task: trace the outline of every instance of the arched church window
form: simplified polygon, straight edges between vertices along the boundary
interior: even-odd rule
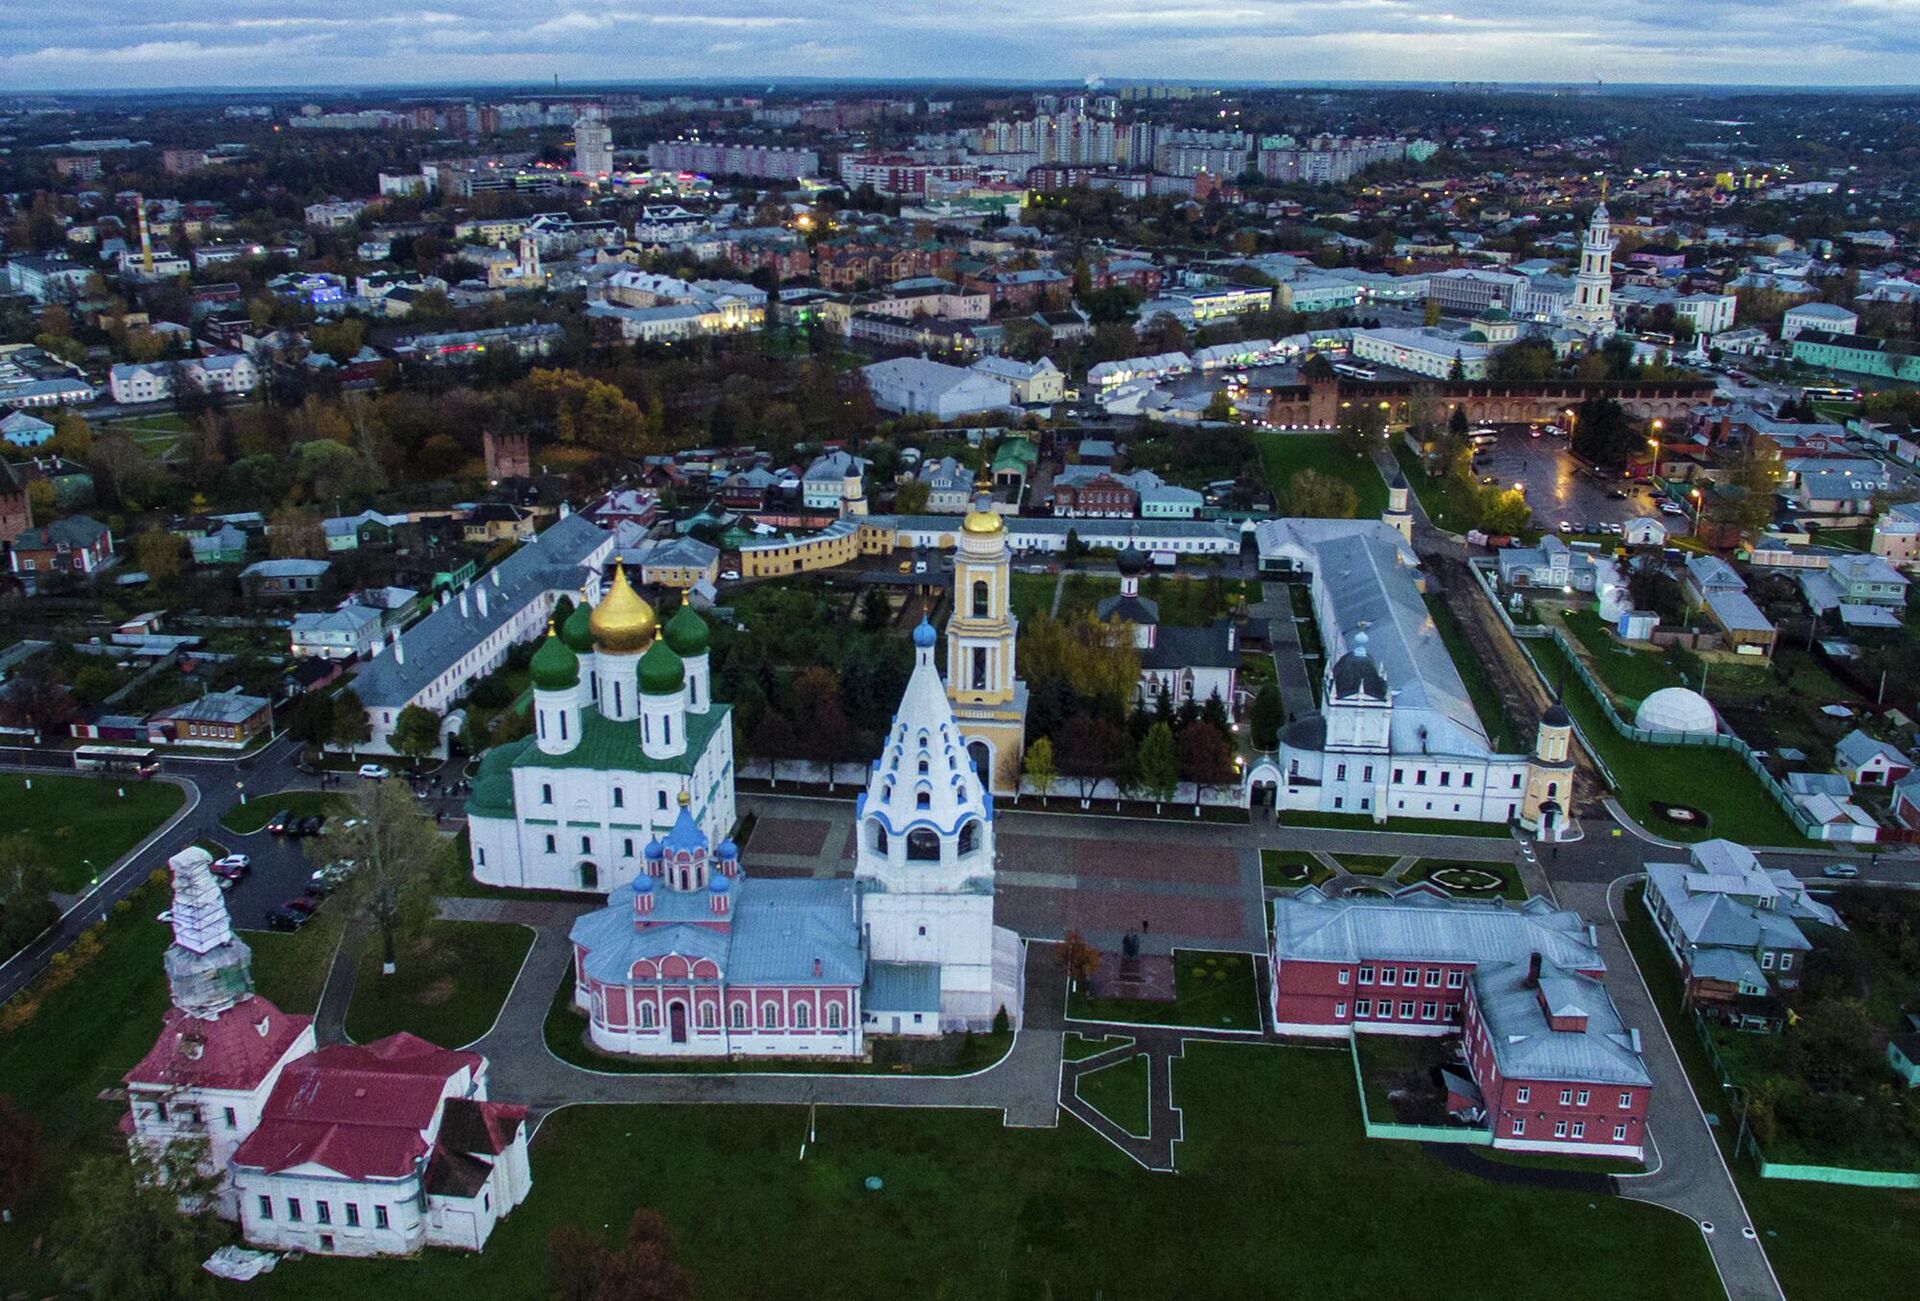
[[[973,584],[972,593],[972,616],[976,618],[984,618],[988,616],[990,601],[989,584],[984,580],[978,580]]]
[[[736,1001],[731,1005],[731,1028],[738,1030],[745,1029],[747,1022],[747,1006],[744,1002]]]
[[[716,1018],[715,1006],[711,1003],[702,1003],[699,1012],[699,1023],[702,1029],[710,1029],[715,1028]]]
[[[842,1025],[842,1014],[839,1004],[835,1003],[827,1005],[825,1016],[827,1029],[838,1030]]]
[[[889,839],[887,829],[877,821],[872,824],[872,834],[871,841],[872,847],[876,852],[885,853],[889,847]]]
[[[933,796],[930,791],[918,790],[913,793],[913,807],[917,809],[927,809],[933,807]]]
[[[654,1006],[650,1003],[641,1003],[639,1010],[639,1021],[641,1029],[651,1029],[655,1027],[656,1021]]]
[[[809,1006],[803,1003],[796,1006],[794,1010],[794,1028],[803,1030],[811,1028],[811,1010]]]
[[[762,1013],[762,1023],[765,1028],[779,1028],[781,1022],[779,1005],[771,1000],[763,1004]]]
[[[962,825],[959,833],[957,849],[959,853],[964,854],[970,853],[978,847],[979,839],[980,823],[976,820],[969,820]]]
[[[940,850],[939,837],[933,830],[926,828],[917,828],[909,833],[907,844],[907,857],[909,861],[936,862],[940,860]]]

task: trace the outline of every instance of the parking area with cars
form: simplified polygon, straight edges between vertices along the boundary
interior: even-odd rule
[[[1625,520],[1656,514],[1673,535],[1691,532],[1691,521],[1685,513],[1661,513],[1659,492],[1647,485],[1613,477],[1580,464],[1571,454],[1562,430],[1508,424],[1489,426],[1495,436],[1480,443],[1473,461],[1473,473],[1481,482],[1505,487],[1520,486],[1532,507],[1536,524],[1559,532],[1620,534]]]

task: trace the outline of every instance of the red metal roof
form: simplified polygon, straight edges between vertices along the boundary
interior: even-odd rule
[[[477,1053],[445,1050],[409,1034],[399,1034],[365,1045],[330,1045],[287,1067],[268,1099],[260,1125],[236,1150],[237,1164],[274,1172],[313,1162],[348,1178],[403,1177],[430,1151],[426,1136],[435,1127],[449,1080],[464,1069],[477,1075],[485,1060]]]
[[[311,1022],[311,1017],[286,1014],[269,1001],[254,995],[210,1020],[198,1019],[177,1008],[168,1009],[160,1036],[145,1057],[123,1077],[127,1084],[170,1088],[193,1087],[244,1091],[259,1086]]]

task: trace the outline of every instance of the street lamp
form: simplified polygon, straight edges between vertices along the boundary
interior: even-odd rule
[[[245,781],[237,778],[234,783],[238,797],[239,802],[243,807],[247,802],[247,796],[245,790]]]
[[[1652,449],[1654,454],[1652,471],[1649,478],[1658,478],[1660,457],[1662,445],[1661,433],[1665,423],[1660,419],[1656,418],[1651,423],[1652,435],[1648,440],[1649,445]]]

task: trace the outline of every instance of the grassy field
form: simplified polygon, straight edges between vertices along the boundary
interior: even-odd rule
[[[1455,888],[1442,882],[1436,883],[1451,893],[1463,898],[1487,898],[1498,897],[1516,901],[1525,900],[1527,893],[1516,868],[1510,863],[1494,861],[1470,861],[1442,857],[1418,859],[1403,872],[1399,879],[1403,885],[1429,879],[1435,871],[1453,867],[1485,872],[1500,878],[1498,885],[1485,889]]]
[[[305,1015],[314,1014],[340,937],[337,916],[329,917],[325,909],[316,920],[297,932],[248,932],[244,938],[254,954],[255,991],[285,1011]]]
[[[1252,959],[1247,954],[1175,950],[1175,997],[1171,1002],[1091,997],[1077,990],[1069,994],[1068,1017],[1081,1020],[1257,1030],[1264,1024]]]
[[[101,1091],[119,1087],[122,1075],[152,1048],[169,1001],[161,956],[172,939],[170,929],[153,919],[169,902],[169,886],[150,883],[113,911],[98,953],[59,988],[31,987],[5,1006],[15,1016],[25,1001],[38,1001],[30,1020],[0,1032],[0,1088],[39,1126],[39,1158],[25,1193],[14,1203],[14,1224],[0,1227],[0,1275],[7,1289],[44,1297],[57,1290],[50,1262],[31,1253],[31,1243],[48,1233],[65,1207],[65,1178],[78,1161],[94,1154],[125,1152],[115,1126],[125,1104],[100,1099]],[[257,988],[276,1001],[306,983],[317,1003],[318,983],[309,974],[291,975],[284,969],[289,960],[301,961],[303,974],[312,969],[294,949],[301,937],[251,937]]]
[[[1855,1298],[1898,1295],[1908,1289],[1916,1242],[1920,1242],[1920,1194],[1761,1178],[1748,1157],[1734,1157],[1724,1123],[1717,1134],[1755,1227],[1786,1293],[1797,1301],[1851,1301]],[[1700,1042],[1683,1011],[1683,992],[1677,970],[1646,915],[1637,886],[1626,902],[1621,928],[1703,1108],[1729,1118],[1732,1109]]]
[[[1630,815],[1660,835],[1682,841],[1726,837],[1753,845],[1804,846],[1805,837],[1734,751],[1687,746],[1656,746],[1627,740],[1610,727],[1593,697],[1574,679],[1563,700],[1584,735],[1620,784],[1619,799]],[[1655,799],[1694,806],[1706,813],[1710,822],[1705,827],[1680,825],[1657,815],[1651,805]],[[1565,657],[1558,647],[1535,641],[1519,643],[1538,658],[1549,681],[1557,678]]]
[[[532,943],[532,933],[519,925],[435,920],[414,940],[401,939],[395,974],[382,975],[379,937],[370,935],[360,954],[354,992],[346,1018],[347,1035],[357,1042],[366,1042],[405,1030],[445,1047],[460,1047],[479,1039],[490,1029]]]
[[[221,819],[222,826],[237,834],[248,834],[260,831],[275,814],[283,809],[298,817],[321,815],[331,818],[341,816],[350,805],[350,798],[342,793],[310,791],[294,791],[250,796],[248,803],[231,808]]]
[[[1106,1066],[1079,1077],[1075,1087],[1079,1097],[1129,1133],[1145,1137],[1149,1131],[1149,1058],[1144,1054],[1138,1054],[1112,1065]]]
[[[1261,849],[1263,885],[1275,887],[1295,887],[1320,884],[1332,876],[1333,872],[1309,852],[1267,849]]]
[[[1384,825],[1376,823],[1370,815],[1326,813],[1310,811],[1281,810],[1280,823],[1287,826],[1336,830],[1377,831],[1424,835],[1445,835],[1505,839],[1510,836],[1505,823],[1487,823],[1416,817],[1393,817]]]
[[[930,1301],[1081,1301],[1171,1297],[1418,1297],[1452,1294],[1470,1270],[1470,1295],[1488,1301],[1546,1296],[1687,1299],[1722,1296],[1696,1228],[1666,1210],[1619,1200],[1497,1184],[1444,1168],[1415,1144],[1370,1143],[1361,1137],[1348,1054],[1304,1049],[1194,1043],[1174,1066],[1175,1099],[1185,1118],[1179,1176],[1147,1173],[1081,1126],[1010,1131],[995,1113],[821,1107],[810,1143],[805,1107],[578,1107],[547,1120],[534,1144],[532,1197],[500,1225],[483,1256],[433,1252],[415,1260],[355,1261],[309,1257],[222,1292],[233,1297],[333,1298],[357,1293],[394,1301],[462,1296],[543,1297],[550,1290],[544,1239],[564,1222],[617,1235],[636,1206],[658,1209],[675,1230],[700,1298],[926,1298]],[[833,1257],[817,1269],[793,1266],[831,1237]],[[754,1225],[754,1251],[740,1250],[743,1224]]]
[[[1427,471],[1422,457],[1406,447],[1403,441],[1397,438],[1392,440],[1394,456],[1431,521],[1438,527],[1459,534],[1477,526],[1479,514],[1473,486],[1451,476],[1432,477]]]
[[[55,890],[65,893],[84,891],[95,873],[103,874],[118,860],[177,811],[185,798],[179,788],[165,781],[34,775],[31,790],[22,776],[0,776],[0,836],[24,835],[33,843],[51,872]]]
[[[1072,572],[1067,575],[1059,604],[1058,615],[1063,620],[1085,613],[1093,613],[1101,599],[1118,593],[1120,589],[1119,578],[1112,576]]]
[[[1477,654],[1468,642],[1456,616],[1440,595],[1429,594],[1424,599],[1436,628],[1466,687],[1469,697],[1495,751],[1502,753],[1520,753],[1524,747],[1512,727],[1502,703]]]
[[[1264,433],[1256,436],[1264,473],[1284,514],[1286,507],[1288,484],[1294,474],[1303,469],[1312,469],[1352,485],[1357,495],[1355,518],[1375,518],[1385,511],[1387,503],[1386,483],[1370,459],[1344,452],[1336,435]]]
[[[1050,611],[1058,579],[1055,575],[1014,573],[1010,575],[1010,602],[1013,614],[1023,622]]]
[[[1663,655],[1653,651],[1628,646],[1615,639],[1594,610],[1562,611],[1560,618],[1571,635],[1586,651],[1589,663],[1625,714],[1647,696],[1665,687],[1687,685]]]
[[[1063,1059],[1071,1061],[1082,1060],[1119,1045],[1125,1036],[1108,1036],[1092,1037],[1070,1032],[1063,1036]]]

